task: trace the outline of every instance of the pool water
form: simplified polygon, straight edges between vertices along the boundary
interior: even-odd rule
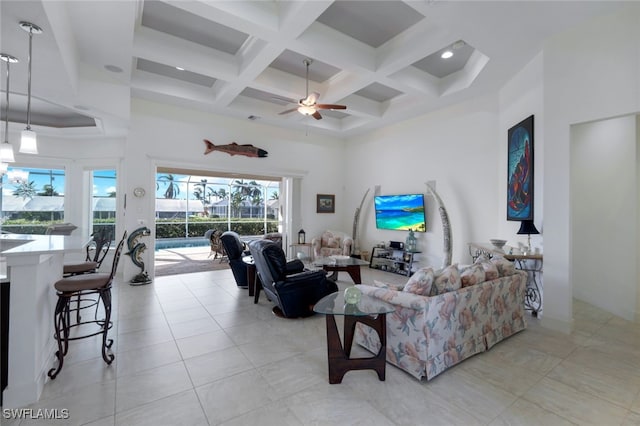
[[[155,250],[157,251],[163,249],[175,248],[196,247],[204,247],[209,246],[209,240],[202,238],[176,238],[174,239],[160,239],[156,240],[155,245]]]

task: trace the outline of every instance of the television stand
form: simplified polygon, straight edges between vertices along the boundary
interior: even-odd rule
[[[414,256],[420,252],[418,251],[410,251],[395,249],[388,247],[379,247],[377,246],[372,249],[369,267],[375,269],[399,274],[407,276],[411,276],[414,263],[417,263]]]

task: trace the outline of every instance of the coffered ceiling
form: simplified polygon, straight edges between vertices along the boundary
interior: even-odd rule
[[[539,52],[546,38],[596,15],[613,11],[621,2],[453,1],[170,1],[140,0],[102,1],[4,1],[0,2],[1,24],[1,51],[20,58],[20,62],[11,66],[10,117],[13,126],[23,126],[26,88],[28,34],[17,25],[21,21],[32,21],[44,30],[33,38],[33,127],[40,132],[76,136],[125,134],[130,118],[130,98],[140,98],[279,126],[348,137],[498,90]],[[313,60],[309,68],[309,91],[320,93],[319,103],[348,105],[346,111],[323,110],[321,121],[297,112],[281,115],[282,111],[296,107],[299,99],[306,97],[305,59]],[[442,60],[441,53],[449,48],[454,56]],[[2,87],[4,93],[5,66],[3,62]]]

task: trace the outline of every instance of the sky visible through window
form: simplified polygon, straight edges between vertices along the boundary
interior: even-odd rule
[[[194,185],[206,180],[207,185],[216,191],[222,188],[228,191],[229,185],[240,182],[249,183],[251,179],[238,179],[191,175],[184,175],[164,173],[158,173],[155,194],[156,198],[164,198],[169,183],[173,183],[177,189],[175,198],[194,200],[198,198],[194,195]],[[46,169],[22,167],[9,167],[9,171],[14,169],[29,172],[28,181],[33,182],[37,191],[42,192],[46,185],[51,185],[58,195],[64,196],[66,179],[64,170],[56,169]],[[93,170],[94,181],[93,196],[100,197],[108,197],[116,193],[116,170]],[[255,181],[258,185],[267,187],[267,200],[272,199],[279,189],[279,181]],[[18,184],[9,180],[8,174],[4,175],[2,188],[4,196],[11,196]]]
[[[27,168],[25,167],[9,167],[7,172],[2,178],[2,191],[4,196],[12,196],[14,191],[20,183],[11,181],[11,171],[22,171],[28,173],[27,182],[34,182],[34,187],[38,193],[43,192],[46,185],[50,185],[53,189],[49,192],[50,194],[57,193],[57,195],[63,196],[65,191],[65,175],[64,170],[56,169]]]

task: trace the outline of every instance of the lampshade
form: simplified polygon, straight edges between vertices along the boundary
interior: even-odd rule
[[[524,220],[526,221],[521,221],[521,225],[519,230],[518,230],[517,234],[525,234],[530,235],[534,234],[539,234],[539,232],[535,226],[532,220]]]
[[[15,162],[14,154],[13,152],[13,148],[11,144],[7,142],[4,142],[0,144],[0,162],[7,163],[11,162]]]
[[[35,132],[28,129],[26,129],[21,132],[21,137],[20,152],[27,154],[38,154],[37,143],[37,136]]]

